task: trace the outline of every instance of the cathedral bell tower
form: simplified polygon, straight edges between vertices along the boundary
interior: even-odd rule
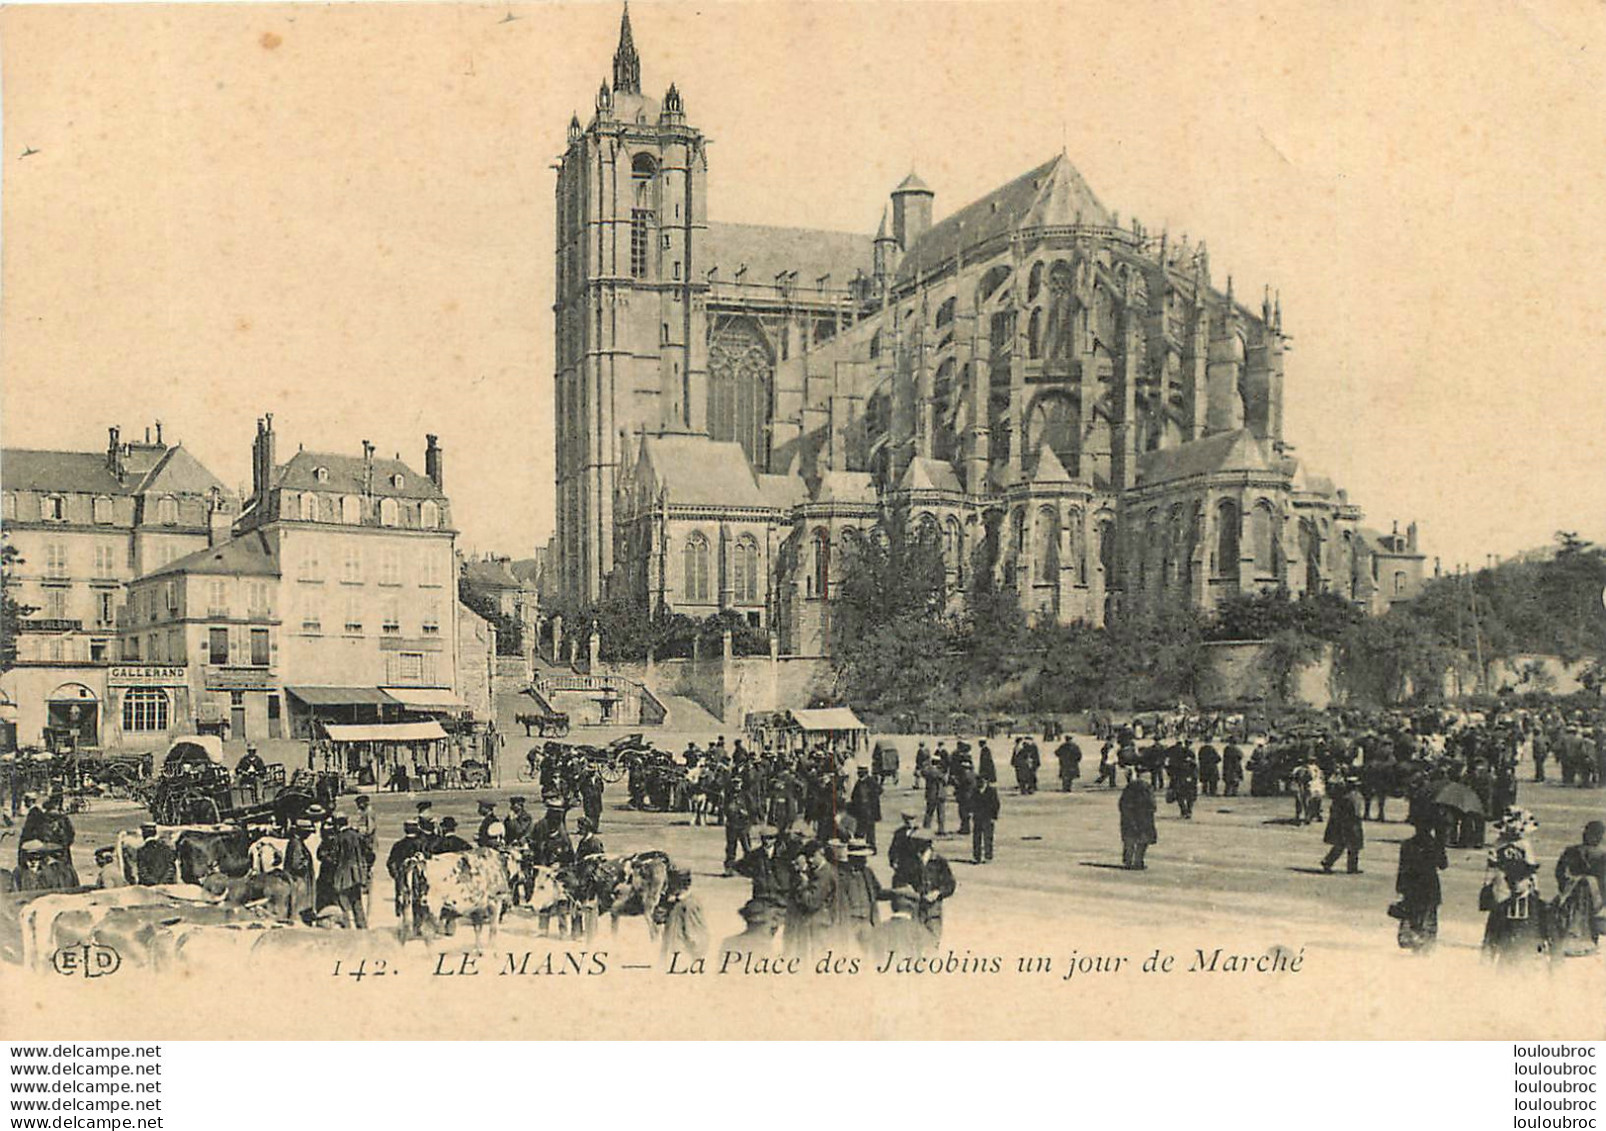
[[[614,487],[622,466],[634,457],[643,433],[703,431],[706,408],[706,270],[697,261],[706,224],[706,155],[703,134],[687,124],[682,95],[671,83],[660,101],[642,93],[641,65],[626,4],[621,20],[611,80],[598,87],[593,118],[583,128],[577,114],[571,120],[556,183],[555,394],[558,564],[562,597],[573,605],[595,602],[612,567]]]

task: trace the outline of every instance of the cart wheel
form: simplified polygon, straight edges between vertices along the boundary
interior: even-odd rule
[[[566,737],[570,731],[570,722],[566,719],[557,724],[555,731],[555,736],[559,738]]]
[[[615,783],[621,780],[625,774],[625,769],[623,765],[615,762],[607,762],[600,767],[599,773],[605,783]]]

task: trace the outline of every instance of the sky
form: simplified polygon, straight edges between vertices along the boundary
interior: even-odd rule
[[[938,218],[1064,149],[1109,209],[1209,245],[1213,275],[1253,306],[1267,284],[1279,290],[1289,335],[1284,430],[1302,459],[1346,488],[1376,527],[1417,519],[1428,556],[1473,564],[1547,543],[1562,528],[1606,542],[1606,62],[1598,5],[1579,3],[1400,4],[701,3],[636,2],[630,10],[647,93],[678,84],[691,122],[710,136],[711,219],[873,232],[890,190],[913,168],[935,191]],[[155,419],[231,486],[247,486],[255,418],[274,412],[281,460],[298,447],[359,453],[364,439],[421,467],[425,432],[438,433],[462,545],[524,557],[552,532],[553,167],[573,111],[587,121],[618,38],[616,3],[530,5],[249,5],[10,7],[0,10],[0,437],[11,447],[103,448],[109,424],[135,437]]]

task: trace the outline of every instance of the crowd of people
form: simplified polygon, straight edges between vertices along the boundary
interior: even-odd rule
[[[1116,793],[1122,867],[1146,871],[1160,804],[1174,805],[1179,821],[1193,821],[1201,798],[1253,795],[1291,800],[1291,827],[1321,826],[1325,852],[1313,862],[1324,873],[1362,874],[1367,821],[1385,820],[1389,800],[1402,801],[1412,834],[1400,844],[1392,906],[1399,947],[1422,955],[1434,949],[1450,849],[1488,849],[1478,907],[1486,916],[1483,950],[1495,962],[1596,952],[1606,907],[1606,824],[1592,820],[1547,871],[1532,846],[1535,819],[1518,795],[1535,786],[1598,790],[1606,776],[1606,723],[1601,713],[1551,708],[1466,711],[1331,712],[1255,735],[1223,717],[1201,723],[1182,718],[1101,726],[1094,789]],[[935,843],[959,836],[980,868],[993,862],[1001,812],[1000,763],[1007,760],[1008,788],[1018,799],[1035,796],[1045,760],[1062,794],[1081,786],[1084,751],[1073,736],[1015,736],[1006,749],[985,738],[916,740],[908,786],[897,740],[877,742],[863,765],[849,746],[825,741],[713,741],[673,756],[646,746],[626,752],[628,806],[636,808],[684,807],[696,824],[723,828],[723,873],[752,885],[742,909],[744,946],[798,957],[845,945],[866,953],[925,950],[941,939],[944,904],[956,891],[953,870]],[[483,799],[471,834],[422,798],[383,860],[404,922],[410,863],[490,847],[507,858],[515,903],[528,902],[537,869],[557,869],[575,902],[595,907],[607,858],[600,836],[604,782],[595,760],[565,744],[551,743],[530,752],[529,777],[540,784],[542,811],[513,795],[505,813]],[[261,866],[287,879],[289,919],[328,926],[367,927],[381,838],[369,796],[359,794],[349,815],[321,803],[250,839],[270,842],[276,855]],[[80,887],[71,859],[75,832],[58,796],[24,798],[14,887],[26,891]],[[125,852],[97,849],[95,884],[170,884],[184,878],[172,834],[147,824]],[[883,843],[883,809],[895,809],[898,826]],[[680,792],[661,803],[654,793],[664,781]],[[237,775],[248,779],[258,768],[243,762]]]

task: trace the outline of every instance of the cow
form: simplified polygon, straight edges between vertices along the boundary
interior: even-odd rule
[[[640,915],[646,919],[650,938],[656,940],[660,924],[659,912],[665,901],[673,868],[667,853],[660,850],[650,850],[612,859],[601,866],[597,880],[599,911],[609,913],[611,934],[617,934],[620,917]]]
[[[161,888],[130,887],[47,893],[22,905],[18,917],[20,955],[24,965],[38,970],[48,966],[55,950],[54,933],[57,919],[72,912],[88,912],[90,927],[97,925],[111,909],[152,906],[162,908],[171,916],[180,915],[189,909],[207,905],[212,901],[201,889],[191,886],[169,885]],[[75,917],[72,921],[74,931],[83,931],[86,921]]]
[[[175,846],[178,859],[179,877],[182,882],[196,884],[215,873],[234,878],[246,876],[251,869],[251,834],[242,828],[223,831],[188,830],[179,835]]]
[[[206,877],[199,886],[211,894],[221,896],[225,904],[241,908],[262,903],[273,918],[282,923],[291,923],[293,916],[293,885],[283,870],[261,871],[253,870],[246,875],[235,877],[218,872]]]
[[[224,904],[189,904],[181,906],[140,906],[113,909],[97,924],[86,941],[114,948],[129,967],[165,970],[177,965],[179,941],[189,933],[198,929],[223,927],[255,920],[254,915],[248,910]]]
[[[401,875],[401,914],[400,937],[404,940],[416,930],[438,926],[444,935],[453,935],[457,918],[467,918],[475,931],[476,946],[482,945],[487,926],[493,943],[501,917],[512,904],[512,890],[505,855],[494,848],[480,848],[465,852],[451,852],[432,857],[414,856],[404,863]]]

